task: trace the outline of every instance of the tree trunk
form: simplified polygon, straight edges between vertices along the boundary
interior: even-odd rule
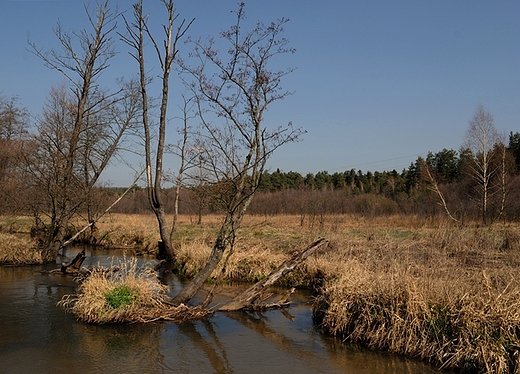
[[[195,295],[219,264],[228,245],[233,244],[235,239],[236,230],[239,228],[246,211],[253,198],[254,192],[243,198],[243,193],[235,193],[234,198],[237,203],[231,205],[236,208],[230,210],[227,214],[223,222],[209,258],[206,263],[205,267],[199,272],[187,286],[185,286],[173,300],[174,304],[179,305],[187,302]],[[241,176],[243,184],[247,178],[247,174]],[[238,191],[244,191],[243,187]]]
[[[175,257],[176,258],[171,239],[166,216],[162,208],[156,211],[155,211],[159,226],[159,230],[161,241],[157,257],[160,260],[165,259],[169,261],[175,261]]]
[[[45,263],[51,263],[55,262],[59,252],[65,239],[69,218],[63,216],[66,214],[62,214],[62,219],[54,218],[50,225],[48,226],[43,249],[42,252],[42,258]]]
[[[178,305],[188,302],[197,292],[204,283],[209,277],[213,271],[218,265],[220,261],[227,246],[226,241],[219,236],[214,245],[210,256],[204,268],[185,286],[173,300],[173,304]]]
[[[290,272],[299,264],[324,245],[328,245],[328,239],[320,238],[302,251],[297,253],[290,259],[286,261],[275,270],[265,279],[258,282],[254,285],[234,298],[234,299],[219,308],[222,311],[234,311],[246,308],[252,306],[257,300],[261,300],[263,295],[267,289],[271,286],[278,280]]]

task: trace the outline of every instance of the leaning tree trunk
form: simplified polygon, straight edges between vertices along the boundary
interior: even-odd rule
[[[299,264],[320,248],[329,243],[325,238],[320,238],[302,251],[297,253],[290,259],[286,261],[275,270],[266,278],[258,282],[248,289],[237,296],[232,300],[220,307],[219,310],[224,311],[234,311],[246,308],[250,308],[261,307],[261,305],[254,303],[258,300],[262,300],[262,297],[269,287],[273,285],[277,280],[283,277],[294,269]],[[286,300],[281,300],[279,304],[280,304]]]
[[[226,235],[221,232],[216,240],[209,258],[206,263],[205,267],[186,285],[172,301],[173,304],[178,305],[188,302],[198,291],[209,277],[220,262],[223,256],[223,254],[230,240],[229,233]]]

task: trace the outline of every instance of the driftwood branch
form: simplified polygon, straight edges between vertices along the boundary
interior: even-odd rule
[[[61,274],[70,274],[77,275],[83,273],[85,273],[84,269],[81,269],[81,266],[86,257],[85,248],[75,256],[73,260],[67,263],[62,263],[60,269],[54,269],[49,271],[49,273],[56,274],[56,273]]]
[[[237,296],[232,300],[220,307],[219,310],[224,311],[234,311],[247,308],[254,309],[263,309],[275,306],[275,305],[279,307],[287,304],[287,300],[289,295],[285,295],[284,298],[277,303],[266,305],[261,303],[261,301],[267,299],[263,296],[269,287],[273,285],[276,281],[290,272],[299,264],[320,248],[329,244],[328,239],[320,238],[302,251],[295,254],[293,257],[286,261],[275,270],[266,278],[258,282],[248,289]]]

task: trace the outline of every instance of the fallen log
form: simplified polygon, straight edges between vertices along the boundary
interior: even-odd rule
[[[84,248],[83,250],[78,253],[71,262],[67,263],[62,263],[60,269],[61,273],[66,274],[75,274],[79,272],[80,272],[81,266],[86,257],[85,250]]]
[[[320,248],[326,245],[330,242],[322,237],[302,251],[297,253],[291,258],[287,260],[275,270],[266,278],[258,282],[248,289],[240,294],[230,301],[219,308],[220,311],[234,311],[244,309],[261,309],[267,306],[261,304],[266,298],[264,295],[268,288],[273,285],[276,281],[290,272],[299,264]],[[270,308],[275,306],[282,307],[287,305],[288,294],[283,300],[280,300],[276,303],[271,303],[266,307]]]

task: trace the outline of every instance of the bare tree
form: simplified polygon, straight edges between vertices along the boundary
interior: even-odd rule
[[[429,166],[426,162],[422,160],[420,166],[426,177],[428,185],[428,189],[436,194],[440,200],[439,203],[449,218],[455,222],[462,224],[462,218],[457,218],[455,214],[451,210],[447,202],[445,195],[442,191],[437,180]]]
[[[202,126],[198,134],[200,149],[203,149],[204,166],[213,179],[213,183],[220,188],[220,200],[225,216],[206,265],[174,299],[174,303],[184,303],[191,299],[220,262],[226,249],[232,250],[237,230],[258,188],[268,157],[282,145],[297,140],[302,131],[289,125],[270,128],[264,122],[264,115],[270,105],[291,93],[281,88],[281,79],[293,70],[270,70],[269,65],[274,57],[295,52],[281,36],[284,24],[289,21],[284,18],[267,25],[259,22],[251,32],[243,32],[242,25],[245,19],[244,2],[238,7],[236,24],[219,36],[227,43],[228,53],[225,58],[217,49],[214,41],[190,40],[194,47],[193,56],[198,63],[194,67],[183,61],[180,66],[188,76],[186,80],[195,97]]]
[[[78,180],[84,190],[85,202],[85,208],[88,222],[92,223],[91,228],[95,229],[94,223],[97,214],[104,210],[104,207],[95,205],[101,203],[95,198],[94,193],[99,191],[92,188],[113,157],[117,157],[117,151],[123,147],[126,133],[130,130],[135,133],[137,123],[137,119],[141,105],[137,82],[119,80],[120,87],[119,94],[107,100],[108,94],[95,90],[89,99],[89,110],[84,117],[84,127],[80,139],[78,153],[78,165],[79,170]],[[105,104],[97,106],[98,101]]]
[[[19,101],[18,97],[4,97],[0,96],[0,213],[12,213],[20,209],[23,205],[19,199],[23,196],[21,193],[24,180],[22,163],[21,162],[24,149],[30,146],[28,137],[29,115],[28,111],[19,105]]]
[[[88,199],[89,193],[108,164],[111,158],[117,151],[123,135],[130,124],[139,104],[135,99],[135,92],[126,85],[114,93],[101,89],[97,80],[109,66],[109,61],[115,56],[112,35],[116,27],[117,13],[111,11],[108,1],[97,4],[95,10],[91,11],[85,7],[91,29],[77,32],[65,32],[59,22],[54,32],[61,45],[61,50],[42,51],[33,43],[29,42],[32,52],[44,61],[45,65],[60,72],[67,78],[69,86],[53,90],[38,126],[39,133],[35,139],[40,145],[36,154],[30,160],[29,167],[33,175],[34,186],[45,191],[47,195],[47,205],[42,204],[34,210],[37,215],[42,213],[49,214],[50,223],[37,222],[43,224],[44,238],[43,258],[47,261],[54,261],[64,241],[70,220],[78,210]],[[72,92],[71,96],[68,92],[68,87]]]
[[[125,19],[127,34],[120,37],[133,49],[132,56],[139,64],[140,89],[143,108],[142,113],[142,122],[144,133],[147,188],[149,204],[157,217],[161,241],[159,245],[159,253],[158,257],[171,260],[175,259],[175,254],[171,238],[173,231],[169,229],[165,211],[165,206],[162,194],[162,185],[164,177],[163,160],[165,149],[165,144],[170,75],[172,64],[178,56],[177,43],[181,40],[193,21],[187,23],[183,20],[175,31],[174,24],[178,17],[172,0],[161,0],[166,9],[168,21],[163,27],[166,36],[163,41],[164,51],[160,48],[148,26],[148,18],[143,12],[143,0],[134,5],[134,22],[129,22]],[[149,81],[145,65],[145,36],[151,41],[161,68],[161,83],[160,108],[157,141],[155,152],[155,168],[152,164],[152,133],[149,109]]]
[[[466,175],[467,179],[464,183],[459,182],[460,187],[466,190],[465,195],[472,201],[477,204],[481,221],[485,225],[492,223],[501,217],[504,211],[506,200],[506,189],[510,167],[508,160],[511,156],[507,152],[503,139],[498,132],[494,124],[492,115],[479,105],[476,110],[468,128],[460,153],[460,158],[455,170],[454,151],[443,150],[435,155],[429,154],[427,160],[420,163],[421,170],[430,187],[427,187],[438,196],[440,204],[450,219],[458,223],[463,224],[463,212],[457,212],[453,207],[453,201],[449,204],[448,194],[442,190],[439,180],[453,182],[453,175],[458,174],[460,178]],[[431,170],[436,166],[437,172]]]
[[[206,171],[204,165],[204,158],[203,154],[199,154],[194,171],[190,173],[188,184],[190,191],[191,202],[195,205],[197,217],[197,223],[198,225],[202,224],[202,217],[205,209],[207,209],[213,199],[215,189],[211,181],[211,176]]]
[[[505,206],[506,188],[506,152],[503,138],[498,132],[495,126],[492,115],[479,104],[469,125],[463,147],[471,153],[467,165],[467,173],[475,184],[475,196],[470,196],[479,202],[481,218],[484,225],[491,223],[498,218],[503,212]],[[496,195],[500,195],[498,206],[495,210],[494,218],[491,216],[490,207],[493,199]]]

